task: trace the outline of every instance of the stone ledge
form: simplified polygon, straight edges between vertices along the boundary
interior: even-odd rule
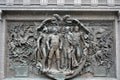
[[[119,11],[120,9],[120,7],[116,8],[110,7],[86,7],[72,6],[63,6],[65,7],[59,6],[41,6],[43,7],[39,6],[1,6],[0,9],[6,11],[21,11],[19,10],[24,11]]]
[[[99,77],[97,78],[74,78],[74,80],[117,80],[119,79],[111,78],[103,78]],[[33,79],[29,78],[7,78],[2,80],[47,80],[49,79],[41,78],[31,78]]]

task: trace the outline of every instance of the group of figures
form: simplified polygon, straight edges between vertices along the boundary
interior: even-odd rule
[[[37,41],[38,49],[40,51],[36,52],[40,55],[43,55],[43,60],[42,60],[38,58],[37,58],[38,60],[36,61],[40,62],[43,61],[43,66],[44,64],[43,68],[46,70],[47,70],[44,65],[48,66],[45,64],[47,59],[49,71],[51,69],[51,65],[53,61],[52,61],[55,56],[57,63],[57,70],[60,70],[61,68],[65,68],[69,70],[74,66],[78,66],[80,63],[81,57],[82,59],[83,54],[87,55],[87,49],[85,52],[85,48],[86,50],[88,46],[87,43],[84,42],[84,39],[87,38],[87,34],[85,38],[85,35],[81,32],[80,31],[80,27],[78,26],[72,27],[74,31],[71,31],[71,27],[67,26],[65,26],[63,32],[58,32],[60,31],[57,26],[54,32],[53,30],[53,33],[49,33],[49,29],[45,27],[42,32],[41,32],[39,37]],[[83,53],[82,49],[83,51],[83,45],[84,47],[84,53]],[[86,46],[86,47],[84,46],[85,44]]]
[[[36,28],[32,25],[26,25],[25,29],[22,25],[16,26],[9,28],[8,32],[9,34],[8,41],[9,57],[11,61],[10,65],[14,65],[15,62],[18,65],[25,64],[32,65],[32,66],[37,68],[39,72],[45,73],[46,74],[50,77],[55,78],[55,74],[59,74],[59,73],[63,74],[66,79],[71,78],[79,74],[83,74],[87,72],[94,74],[94,69],[93,71],[94,63],[95,63],[100,66],[105,66],[107,71],[111,68],[112,64],[111,55],[113,47],[113,39],[112,32],[110,31],[97,32],[95,37],[91,32],[91,31],[84,26],[79,20],[71,18],[68,14],[62,17],[57,14],[55,14],[52,18],[44,20],[41,24],[41,25]],[[97,35],[101,35],[102,36],[97,36]],[[104,34],[102,33],[105,32]]]
[[[53,68],[51,70],[52,64],[55,66],[55,64],[56,63],[56,67],[57,67],[56,71],[59,71],[64,73],[65,74],[71,74],[73,73],[75,68],[80,66],[79,65],[83,62],[82,59],[88,54],[89,42],[87,42],[89,32],[88,30],[84,28],[82,24],[78,22],[78,20],[69,20],[69,24],[67,21],[71,18],[67,15],[62,19],[59,15],[56,14],[54,15],[55,19],[45,20],[43,24],[37,28],[37,31],[41,33],[40,34],[37,40],[37,51],[36,49],[37,57],[37,66],[40,67],[42,62],[42,70],[46,72],[51,72],[51,71],[56,68]],[[51,23],[51,26],[47,26],[45,23],[48,21],[49,22],[48,24],[50,25]],[[77,24],[73,25],[72,26],[72,22],[74,21]],[[42,55],[42,59],[38,56]],[[55,62],[52,60],[54,60],[57,62]],[[59,24],[56,24],[57,23]],[[68,73],[65,73],[66,72]]]

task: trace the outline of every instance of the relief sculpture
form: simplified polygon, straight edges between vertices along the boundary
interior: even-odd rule
[[[76,77],[77,75],[83,77],[85,74],[87,77],[92,76],[99,76],[100,74],[96,72],[95,71],[99,70],[95,68],[100,67],[100,66],[105,69],[105,73],[100,73],[104,75],[101,76],[108,76],[112,67],[113,67],[114,61],[112,58],[113,48],[114,39],[113,38],[113,34],[112,30],[106,27],[101,28],[97,29],[93,28],[89,28],[83,25],[79,20],[72,18],[68,15],[66,15],[62,17],[58,14],[54,14],[53,17],[52,17],[41,22],[39,26],[36,26],[32,24],[27,25],[22,23],[15,26],[13,25],[8,25],[8,39],[7,44],[8,42],[8,48],[9,60],[10,69],[14,71],[15,67],[15,65],[23,65],[32,66],[32,68],[36,69],[36,72],[32,71],[34,74],[38,74],[40,75],[44,74],[49,77],[56,79],[60,76],[60,74],[63,79],[68,79]],[[88,72],[90,75],[87,76]]]

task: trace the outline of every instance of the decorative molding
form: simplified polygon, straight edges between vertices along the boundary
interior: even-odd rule
[[[0,6],[3,6],[4,5],[5,6],[5,5],[11,5],[11,6],[14,6],[14,4],[16,5],[18,5],[13,2],[19,1],[18,0],[0,0]],[[115,5],[117,6],[115,8],[118,8],[120,5],[119,5],[119,2],[115,1],[115,0],[107,0],[107,5],[105,3],[104,6],[108,6],[108,7],[114,7]],[[20,5],[30,5],[30,3],[32,3],[32,1],[31,0],[23,0],[23,4],[21,4],[22,3],[22,0],[20,0]],[[79,5],[82,4],[82,6],[84,6],[84,4],[82,4],[81,0],[74,0],[74,3],[73,3],[74,5]],[[98,4],[98,0],[91,0],[91,3],[88,4],[91,4],[91,6],[96,6]],[[57,3],[58,5],[64,5],[65,4],[65,0],[57,0]],[[39,0],[41,2],[41,5],[47,5],[48,4],[48,1],[47,0]],[[35,4],[35,5],[38,5],[40,3],[38,2],[38,4]],[[69,4],[68,4],[70,6]],[[56,4],[56,3],[55,4]],[[19,5],[19,4],[18,4]],[[66,4],[67,5],[67,4]],[[50,6],[50,5],[49,6]],[[90,5],[89,6],[90,6]]]
[[[23,5],[30,5],[30,0],[23,0]]]
[[[64,5],[65,4],[65,0],[57,0],[57,5]]]
[[[6,5],[13,5],[14,4],[14,0],[7,0],[6,3]]]
[[[108,7],[109,6],[114,6],[115,4],[115,0],[107,0]]]
[[[48,0],[40,0],[40,5],[48,5]]]
[[[81,0],[74,0],[74,5],[82,6],[81,5]]]
[[[98,0],[91,0],[91,6],[97,6],[98,4]]]

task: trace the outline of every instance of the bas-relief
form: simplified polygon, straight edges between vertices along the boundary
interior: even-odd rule
[[[8,77],[28,77],[32,76],[34,77],[38,77],[42,75],[45,75],[45,77],[49,77],[55,79],[59,79],[60,78],[64,80],[65,79],[73,78],[78,76],[83,77],[115,77],[115,50],[114,45],[115,47],[114,36],[114,31],[113,22],[105,21],[80,21],[76,19],[70,17],[69,15],[61,16],[55,13],[52,17],[41,22],[35,21],[27,22],[29,21],[23,22],[8,22],[7,29],[7,33],[8,57],[8,65],[9,63],[8,70]]]

